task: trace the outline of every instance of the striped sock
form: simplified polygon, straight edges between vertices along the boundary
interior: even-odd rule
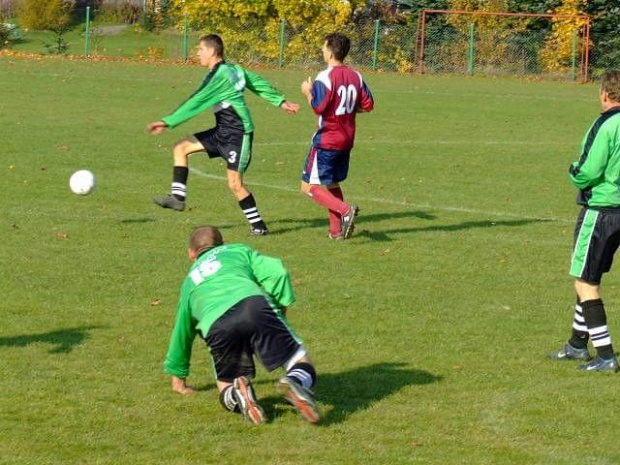
[[[231,412],[235,412],[236,413],[240,411],[237,400],[233,394],[233,385],[231,385],[220,392],[220,402],[223,407],[227,410]]]
[[[582,302],[583,312],[589,335],[593,345],[597,351],[597,355],[603,358],[610,358],[614,355],[611,337],[608,330],[605,311],[603,303],[601,299],[596,299]]]
[[[583,314],[583,310],[580,304],[578,302],[575,306],[575,311],[573,323],[572,328],[572,334],[569,342],[571,346],[578,349],[582,349],[587,347],[589,337],[588,328],[587,328]]]
[[[316,382],[316,372],[313,366],[307,363],[298,363],[293,365],[286,375],[288,379],[289,378],[295,381],[300,385],[305,388],[309,388],[313,387]]]
[[[171,187],[171,194],[178,200],[185,201],[186,197],[186,188],[189,170],[188,167],[182,166],[174,166],[173,171],[173,181]]]
[[[266,229],[266,225],[261,217],[259,212],[254,198],[251,193],[249,196],[239,201],[239,205],[247,219],[251,227],[255,229]]]

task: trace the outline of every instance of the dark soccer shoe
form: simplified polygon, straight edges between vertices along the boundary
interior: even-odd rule
[[[347,213],[341,217],[341,235],[344,239],[348,239],[352,234],[354,230],[354,223],[355,219],[359,212],[359,208],[357,205],[351,204],[349,209]]]
[[[556,352],[551,353],[547,356],[554,360],[572,360],[587,361],[591,359],[591,357],[588,351],[587,347],[582,349],[575,348],[568,341],[565,345]]]
[[[258,404],[255,398],[253,389],[249,380],[245,377],[239,377],[234,380],[233,385],[233,394],[246,421],[255,425],[260,425],[264,420],[264,413],[262,409]]]
[[[153,199],[156,204],[163,208],[172,209],[176,211],[183,211],[185,208],[185,201],[179,200],[172,195],[168,194],[167,196],[159,197]]]
[[[277,387],[280,392],[290,404],[291,403],[304,419],[309,422],[315,424],[319,422],[320,416],[317,404],[311,391],[303,387],[295,381],[287,377],[283,377],[278,382]]]
[[[615,356],[611,358],[604,358],[597,356],[591,361],[587,364],[578,366],[577,369],[583,371],[610,372],[617,372],[619,368],[618,361]]]
[[[266,228],[255,228],[251,227],[250,231],[250,235],[257,236],[264,236],[268,234],[268,229]]]

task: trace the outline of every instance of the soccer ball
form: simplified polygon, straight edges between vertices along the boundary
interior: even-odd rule
[[[70,188],[72,192],[78,195],[87,195],[92,192],[96,185],[96,180],[94,175],[91,171],[87,170],[79,170],[74,173],[71,177],[69,182]]]

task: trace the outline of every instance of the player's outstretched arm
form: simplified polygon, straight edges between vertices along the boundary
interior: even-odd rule
[[[157,122],[150,123],[147,127],[147,132],[148,132],[153,135],[157,135],[163,133],[167,127],[166,123],[162,121],[155,121]]]
[[[182,394],[192,394],[197,392],[193,387],[186,384],[185,378],[175,377],[177,376],[172,376],[171,381],[173,391]]]
[[[292,102],[286,101],[285,101],[279,106],[288,114],[296,114],[298,113],[300,109],[300,105]]]

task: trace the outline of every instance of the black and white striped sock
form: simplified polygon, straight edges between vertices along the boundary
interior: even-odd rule
[[[227,410],[233,412],[240,412],[239,408],[238,403],[233,393],[233,386],[231,385],[220,392],[220,402],[223,407]]]
[[[173,171],[173,180],[171,186],[171,195],[172,195],[179,200],[184,201],[186,198],[187,182],[189,170],[188,167],[180,166],[174,166]]]
[[[316,382],[316,372],[313,366],[307,363],[297,363],[291,367],[286,376],[294,380],[304,388],[312,388]]]
[[[589,336],[588,329],[586,325],[581,305],[578,302],[575,306],[575,311],[573,323],[572,328],[572,334],[569,342],[571,346],[578,349],[582,349],[586,347],[588,342]]]
[[[606,316],[604,306],[601,299],[596,299],[582,302],[583,313],[588,332],[593,345],[596,349],[599,356],[603,358],[610,358],[614,355],[611,337],[608,330]]]
[[[251,227],[255,229],[266,229],[266,225],[261,217],[257,207],[256,202],[252,194],[249,195],[249,196],[239,201],[239,205],[247,219]]]

